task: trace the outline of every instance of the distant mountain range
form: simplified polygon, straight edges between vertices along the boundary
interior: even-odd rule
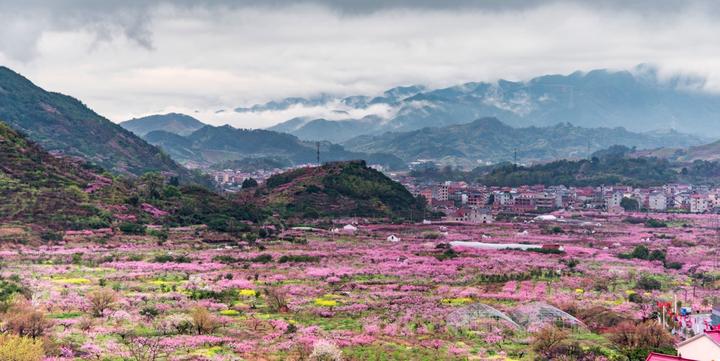
[[[419,159],[429,159],[473,167],[485,163],[494,163],[513,160],[516,150],[519,161],[527,163],[538,162],[567,158],[579,158],[589,156],[592,152],[615,145],[623,145],[640,149],[647,149],[667,146],[676,147],[683,147],[702,144],[705,139],[672,131],[662,132],[634,133],[622,128],[584,128],[566,124],[559,124],[548,127],[536,127],[514,128],[495,118],[481,118],[470,123],[443,127],[430,127],[408,132],[390,132],[375,136],[366,135],[354,138],[343,143],[346,148],[360,152],[381,152],[395,155],[407,162]]]
[[[153,131],[145,135],[144,139],[150,143],[160,147],[176,160],[183,163],[192,163],[205,166],[223,162],[251,158],[272,158],[282,164],[298,164],[315,163],[317,156],[316,142],[305,142],[292,135],[288,134],[265,130],[258,130],[238,129],[228,126],[215,127],[207,125],[190,134],[184,136],[161,130]],[[347,151],[341,146],[327,142],[320,142],[321,161],[360,160],[365,160],[370,164],[379,164],[392,169],[401,169],[405,167],[405,163],[396,156],[387,154],[365,153]]]
[[[26,78],[5,67],[0,67],[0,121],[4,121],[13,128],[20,131],[49,151],[56,151],[68,155],[80,157],[115,173],[139,175],[151,171],[162,171],[172,173],[186,179],[195,179],[195,175],[177,164],[169,157],[137,136],[92,111],[78,100],[66,95],[46,91],[36,86]]]
[[[646,150],[640,150],[633,153],[632,156],[645,157],[655,157],[681,163],[692,162],[697,160],[716,161],[720,161],[720,140],[712,143],[686,147],[668,147]]]
[[[673,129],[680,132],[720,137],[720,128],[716,127],[720,112],[720,95],[702,91],[706,81],[702,78],[684,75],[663,78],[652,66],[642,65],[628,71],[594,70],[586,73],[576,72],[569,75],[545,75],[523,82],[501,80],[492,83],[484,82],[467,83],[442,89],[429,89],[419,86],[392,88],[379,97],[355,96],[341,98],[325,95],[315,98],[291,98],[234,110],[238,112],[271,112],[303,107],[326,108],[328,113],[333,115],[332,120],[303,117],[294,118],[268,129],[291,133],[303,139],[341,142],[359,135],[375,135],[390,131],[409,131],[425,128],[467,123],[482,117],[497,117],[513,127],[549,126],[559,123],[568,123],[583,127],[623,127],[636,132]],[[342,114],[363,113],[361,118],[343,117]]]
[[[133,119],[119,123],[119,125],[141,137],[150,132],[158,130],[162,130],[181,135],[188,135],[204,126],[205,124],[194,118],[185,114],[169,113],[170,114],[154,115]]]

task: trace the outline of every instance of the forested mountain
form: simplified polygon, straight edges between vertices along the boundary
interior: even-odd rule
[[[206,126],[185,137],[164,131],[156,131],[148,133],[144,138],[149,142],[162,148],[175,159],[180,162],[193,162],[205,165],[210,165],[227,161],[240,160],[247,158],[273,158],[287,164],[298,164],[315,163],[317,159],[317,150],[315,142],[304,142],[292,135],[264,130],[237,129],[229,126],[216,127]],[[320,142],[321,161],[357,160],[362,159],[371,164],[378,164],[395,169],[404,168],[404,162],[395,156],[386,154],[351,152],[346,150],[341,146],[327,142]]]
[[[373,151],[394,154],[407,162],[419,159],[429,159],[440,160],[448,163],[472,166],[488,162],[513,161],[516,151],[519,162],[526,163],[571,158],[588,157],[592,152],[615,145],[621,145],[643,149],[655,148],[668,145],[683,146],[699,144],[703,141],[699,137],[673,132],[634,133],[620,127],[614,128],[584,128],[566,124],[544,127],[514,128],[494,118],[482,118],[466,124],[434,128],[424,128],[416,131],[387,133],[376,136],[362,136],[354,138],[343,143],[348,149],[365,152]]]
[[[277,213],[286,218],[305,218],[314,219],[328,217],[379,217],[412,219],[421,219],[425,205],[423,201],[414,197],[404,186],[390,179],[382,173],[367,167],[364,161],[329,162],[319,167],[301,168],[270,177],[260,188],[242,191],[238,196],[243,202],[252,203]]]
[[[149,171],[161,171],[173,173],[185,179],[195,179],[193,175],[155,147],[135,135],[94,112],[78,100],[66,95],[46,91],[36,86],[27,79],[5,67],[0,67],[0,118],[14,129],[21,131],[48,151],[57,151],[68,155],[81,157],[115,173],[139,175]]]
[[[203,127],[205,124],[194,118],[185,114],[171,113],[165,114],[151,115],[146,117],[136,118],[119,123],[119,125],[137,135],[142,136],[152,131],[161,130],[181,135],[187,135]]]
[[[271,106],[245,107],[246,112],[253,109],[268,112],[298,107],[326,108],[328,114],[334,114],[333,120],[320,121],[313,118],[297,118],[271,128],[297,135],[302,138],[341,141],[349,138],[337,129],[356,129],[356,135],[370,134],[375,135],[390,131],[410,131],[428,127],[441,127],[469,122],[482,117],[497,117],[513,127],[550,126],[560,123],[568,123],[582,127],[624,127],[633,132],[674,129],[680,132],[720,137],[720,129],[715,126],[720,108],[720,95],[704,91],[705,79],[684,74],[662,77],[654,67],[641,65],[629,71],[594,70],[589,72],[577,72],[567,75],[544,75],[525,81],[472,82],[439,89],[428,89],[421,87],[396,88],[405,91],[389,92],[378,97],[358,96],[339,98],[324,96],[313,101],[296,98],[291,102],[283,101],[273,102]],[[368,116],[379,116],[382,120],[368,126],[366,119],[338,116],[358,113]],[[366,122],[364,128],[355,126]]]

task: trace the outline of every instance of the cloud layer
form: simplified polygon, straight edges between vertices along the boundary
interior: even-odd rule
[[[639,1],[628,7],[615,0],[592,6],[582,1],[379,1],[324,0],[303,2],[283,1],[91,1],[1,1],[0,63],[17,70],[45,88],[76,96],[100,113],[116,121],[157,112],[182,111],[214,124],[228,123],[241,127],[261,127],[274,124],[293,114],[241,114],[217,111],[288,96],[310,96],[322,93],[374,95],[396,85],[419,84],[443,86],[469,81],[491,81],[500,78],[519,80],[546,73],[564,73],[595,68],[629,68],[643,61],[659,65],[665,72],[682,71],[708,76],[707,89],[713,91],[720,89],[720,47],[715,44],[719,32],[718,5],[710,1]]]

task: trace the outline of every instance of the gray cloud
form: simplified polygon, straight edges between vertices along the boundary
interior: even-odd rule
[[[305,96],[326,92],[340,94],[376,94],[389,87],[417,83],[437,86],[502,78],[519,80],[545,73],[564,73],[595,68],[628,68],[643,62],[657,63],[663,71],[686,71],[708,76],[707,89],[720,89],[720,49],[715,44],[720,28],[716,1],[636,1],[629,4],[619,1],[499,1],[427,0],[379,1],[321,0],[297,2],[288,0],[190,1],[0,0],[0,62],[21,72],[45,88],[74,95],[115,121],[145,114],[173,110],[199,114],[204,120],[250,127],[265,126],[281,120],[268,115],[243,118],[229,111],[216,116],[216,111],[287,96]]]

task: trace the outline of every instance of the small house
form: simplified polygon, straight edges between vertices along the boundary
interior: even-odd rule
[[[399,242],[401,239],[395,235],[393,234],[392,234],[388,236],[386,240],[390,242]]]

